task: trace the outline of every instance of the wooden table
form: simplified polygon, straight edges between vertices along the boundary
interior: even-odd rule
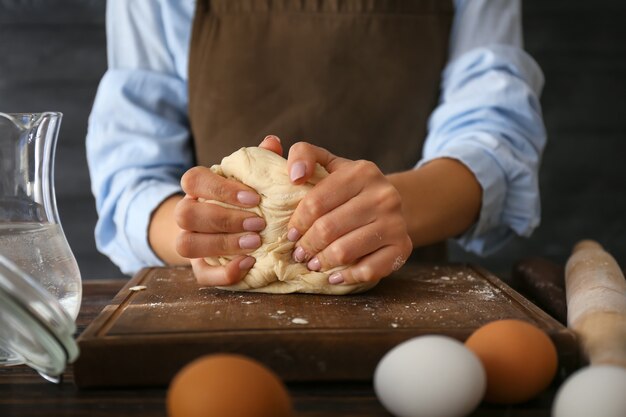
[[[74,385],[71,366],[64,375],[64,381],[60,386],[46,382],[35,372],[24,366],[0,369],[0,417],[56,417],[66,416],[79,417],[124,416],[165,417],[165,389],[134,389],[80,390]],[[325,417],[390,416],[377,401],[370,384],[354,383],[344,383],[324,384],[306,384],[288,385],[297,411],[297,416]],[[83,302],[77,322],[81,333],[124,284],[125,280],[86,280],[84,284]],[[550,416],[550,407],[555,389],[551,389],[533,401],[522,406],[504,407],[484,405],[470,416],[497,417],[535,417]]]

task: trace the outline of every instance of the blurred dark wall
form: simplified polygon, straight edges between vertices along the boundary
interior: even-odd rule
[[[452,244],[451,253],[453,260],[467,260],[481,263],[501,276],[507,277],[513,263],[526,256],[539,255],[564,263],[573,244],[581,238],[596,238],[617,257],[623,268],[626,264],[626,40],[626,3],[621,0],[586,1],[582,0],[527,1],[523,4],[526,48],[540,64],[546,76],[546,84],[542,100],[549,141],[544,157],[540,180],[543,200],[543,223],[531,239],[517,239],[495,255],[482,259],[464,253]],[[13,112],[61,111],[65,114],[56,159],[56,188],[60,214],[66,234],[77,258],[84,278],[104,278],[121,276],[119,270],[95,250],[93,230],[96,219],[93,197],[90,192],[84,145],[87,119],[99,80],[106,68],[104,21],[105,0],[0,0],[0,111]]]
[[[87,120],[99,81],[106,69],[106,45],[104,24],[105,0],[0,0],[0,112],[24,112],[59,111],[64,114],[57,146],[55,180],[58,207],[63,228],[79,264],[83,278],[102,278],[123,276],[120,272],[108,259],[96,250],[93,231],[96,220],[95,202],[91,193],[85,153],[85,139]]]
[[[524,8],[525,48],[538,62],[543,70],[546,80],[541,102],[548,134],[548,144],[545,151],[540,176],[542,203],[542,223],[530,239],[517,239],[495,255],[482,259],[452,249],[453,258],[481,263],[501,276],[508,276],[513,263],[523,257],[540,255],[561,263],[565,262],[574,244],[583,237],[596,239],[615,256],[622,268],[626,268],[626,2],[619,0],[586,1],[582,0],[525,0]]]

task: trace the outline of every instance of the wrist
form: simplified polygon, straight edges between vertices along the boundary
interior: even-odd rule
[[[469,229],[478,219],[480,213],[482,197],[482,188],[473,173],[464,164],[457,160],[449,158],[439,158],[431,161],[417,169],[386,176],[402,196],[403,211],[409,234],[415,247],[423,246],[460,235]]]

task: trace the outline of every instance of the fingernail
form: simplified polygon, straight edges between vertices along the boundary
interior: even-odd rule
[[[293,228],[291,228],[288,232],[287,237],[289,241],[294,242],[298,240],[301,236],[297,229]]]
[[[245,249],[253,249],[258,248],[261,244],[261,240],[259,235],[255,234],[248,234],[250,235],[245,235],[240,237],[239,240],[239,244],[240,248]]]
[[[239,266],[240,270],[247,270],[251,268],[255,264],[256,260],[254,257],[250,257],[248,256],[239,262]]]
[[[239,191],[237,194],[237,199],[240,203],[248,205],[257,205],[260,201],[260,197],[258,194],[248,191]]]
[[[341,273],[339,272],[335,272],[329,276],[328,280],[330,284],[335,285],[340,284],[344,282],[344,279]]]
[[[301,178],[305,176],[306,170],[306,166],[304,162],[300,161],[293,163],[290,173],[290,178],[292,182],[294,182]]]
[[[250,217],[252,218],[247,218],[243,220],[243,229],[247,231],[260,231],[264,229],[266,225],[264,219],[260,217]]]
[[[297,262],[303,262],[306,258],[306,254],[303,248],[302,247],[298,247],[294,250],[293,254],[294,260]]]
[[[320,261],[319,261],[317,257],[314,257],[308,262],[307,267],[309,270],[314,271],[319,271],[321,267]]]
[[[269,139],[273,139],[279,142],[280,143],[281,143],[280,138],[274,135],[267,135],[264,139],[264,141]]]

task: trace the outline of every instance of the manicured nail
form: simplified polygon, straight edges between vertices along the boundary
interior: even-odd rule
[[[298,240],[301,236],[297,229],[293,228],[291,228],[288,232],[287,237],[289,241],[294,242]]]
[[[306,170],[306,166],[304,162],[300,161],[293,163],[290,173],[290,178],[292,182],[294,182],[301,178],[305,176]]]
[[[256,260],[254,257],[252,257],[248,256],[239,262],[239,266],[240,270],[247,270],[251,268],[255,264]]]
[[[243,229],[247,231],[260,231],[264,229],[266,225],[265,221],[263,218],[259,217],[251,217],[243,220]]]
[[[306,253],[302,247],[298,247],[294,250],[293,255],[293,257],[296,262],[303,262],[306,258]]]
[[[239,191],[237,194],[237,199],[240,203],[248,205],[257,205],[260,201],[260,197],[258,194],[248,191]]]
[[[281,143],[280,138],[276,137],[278,136],[273,135],[269,135],[264,138],[264,142],[266,140],[273,139],[279,142],[280,143]]]
[[[335,285],[340,284],[344,282],[344,279],[341,273],[339,272],[335,272],[329,276],[328,280],[330,284]]]
[[[308,262],[307,267],[309,270],[314,271],[319,271],[321,267],[320,261],[319,261],[317,257],[314,257]]]
[[[240,248],[245,249],[253,249],[258,248],[261,244],[261,240],[259,235],[255,234],[248,234],[250,235],[245,235],[240,237],[239,240],[239,244]]]

